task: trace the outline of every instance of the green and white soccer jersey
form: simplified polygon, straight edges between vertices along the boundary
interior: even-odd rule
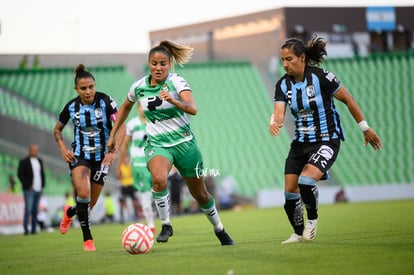
[[[134,185],[139,192],[145,192],[150,191],[152,186],[150,173],[147,168],[147,160],[145,155],[146,135],[145,124],[141,122],[140,117],[133,117],[126,125],[126,135],[130,137],[130,151],[132,170],[133,171]]]
[[[144,111],[147,121],[147,131],[149,143],[153,146],[166,147],[170,147],[193,139],[193,135],[190,128],[189,120],[187,114],[179,109],[174,105],[166,101],[161,100],[158,96],[161,90],[165,90],[171,93],[173,98],[180,100],[179,93],[185,90],[191,90],[186,80],[175,73],[170,73],[165,81],[154,87],[150,87],[149,76],[143,77],[132,85],[128,94],[128,99],[132,102],[139,101]]]
[[[131,159],[133,166],[139,166],[146,167],[145,151],[144,150],[146,143],[146,127],[144,123],[142,123],[139,117],[133,117],[126,125],[126,135],[130,137],[131,139],[130,153]]]

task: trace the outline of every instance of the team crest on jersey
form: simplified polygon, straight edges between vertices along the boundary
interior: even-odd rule
[[[315,86],[313,85],[309,85],[311,86],[307,86],[306,89],[306,93],[308,97],[315,97],[316,91]]]
[[[103,115],[103,112],[101,108],[96,108],[94,111],[96,119],[102,119]]]

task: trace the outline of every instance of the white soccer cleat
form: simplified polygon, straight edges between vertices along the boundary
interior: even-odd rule
[[[317,232],[317,224],[318,220],[316,219],[312,220],[308,220],[306,223],[306,225],[303,232],[303,239],[307,241],[311,241],[311,240],[315,239]]]
[[[282,242],[282,244],[295,243],[303,242],[304,240],[302,236],[298,235],[295,233],[293,233],[288,239]]]

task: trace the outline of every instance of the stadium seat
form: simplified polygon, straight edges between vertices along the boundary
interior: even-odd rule
[[[232,175],[237,181],[236,193],[250,197],[254,197],[258,190],[277,188],[283,190],[284,180],[283,176],[284,160],[289,150],[290,140],[288,120],[283,132],[276,139],[268,134],[268,120],[273,108],[272,99],[263,82],[257,69],[248,62],[212,62],[187,64],[183,67],[176,66],[175,70],[189,82],[198,107],[198,115],[189,117],[204,158],[204,168],[218,171],[217,184],[220,184],[223,175]],[[355,98],[363,111],[368,122],[377,132],[383,140],[384,149],[376,153],[372,148],[363,146],[363,136],[356,123],[344,104],[335,100],[345,131],[346,141],[342,143],[339,156],[331,171],[332,180],[344,187],[348,186],[403,183],[413,182],[413,141],[412,122],[414,115],[414,87],[411,80],[414,73],[414,54],[399,54],[347,59],[327,59],[323,66],[336,75]],[[2,70],[0,74],[0,85],[16,95],[0,91],[0,113],[36,125],[48,125],[49,130],[56,120],[56,116],[67,101],[76,96],[73,86],[73,68],[59,68],[57,69],[42,69],[34,71]],[[124,101],[130,86],[135,80],[123,67],[106,67],[89,68],[97,80],[97,90],[108,93],[120,104]],[[50,176],[62,181],[59,174],[50,171]],[[26,116],[20,112],[23,107],[26,111]]]
[[[38,107],[35,107],[32,105],[7,92],[0,88],[0,102],[1,106],[5,106],[0,109],[1,114],[42,129],[47,131],[51,131],[54,127],[57,120],[57,116],[53,116]],[[64,136],[68,137],[68,132],[64,132]]]
[[[205,167],[219,170],[221,175],[230,175],[235,178],[237,185],[236,192],[252,198],[258,190],[278,188],[283,187],[283,163],[291,140],[285,131],[276,139],[270,136],[268,132],[268,121],[273,108],[272,101],[257,70],[249,62],[213,62],[200,64],[187,64],[182,68],[176,68],[177,73],[181,75],[190,83],[198,108],[198,115],[191,118],[191,122],[203,155]],[[220,184],[220,176],[217,183]]]
[[[381,184],[408,183],[413,182],[413,146],[408,144],[413,141],[412,124],[414,113],[412,106],[414,99],[414,87],[410,79],[414,74],[414,56],[408,54],[388,55],[376,57],[342,60],[329,60],[325,65],[329,68],[334,67],[337,75],[355,98],[363,111],[368,122],[373,127],[383,140],[384,146],[381,151],[376,152],[371,148],[362,146],[364,137],[344,104],[336,101],[336,105],[340,112],[347,139],[342,145],[338,159],[332,169],[332,174],[341,186],[360,184],[362,185]],[[344,62],[348,64],[343,66]],[[407,144],[402,146],[398,144]]]

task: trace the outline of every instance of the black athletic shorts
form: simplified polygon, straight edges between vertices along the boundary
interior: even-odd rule
[[[76,161],[73,162],[69,164],[69,167],[71,171],[76,167],[80,166],[84,166],[88,167],[91,171],[90,177],[91,181],[92,181],[103,186],[105,182],[107,177],[108,171],[108,167],[104,167],[101,165],[101,161],[92,161],[77,157]]]
[[[132,199],[133,200],[137,198],[136,192],[137,194],[137,189],[133,186],[135,185],[129,185],[127,186],[121,186],[121,195],[119,199],[122,202],[126,201],[126,200],[128,197]]]
[[[333,139],[335,140],[328,141],[309,143],[305,143],[294,141],[291,144],[290,150],[285,162],[285,174],[293,174],[300,175],[303,169],[306,164],[311,164],[317,167],[326,174],[327,172],[334,162],[339,152],[340,146],[340,139]]]

